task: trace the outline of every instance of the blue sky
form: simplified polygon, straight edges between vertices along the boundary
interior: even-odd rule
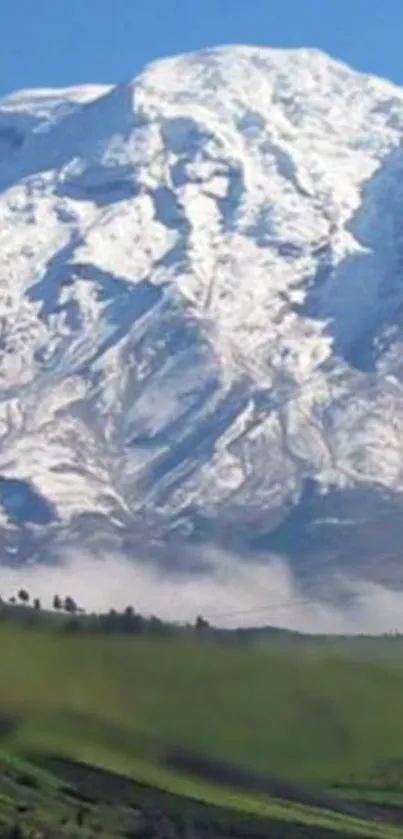
[[[403,0],[273,0],[4,0],[0,9],[0,95],[25,87],[66,85],[89,82],[118,82],[134,76],[147,62],[156,58],[219,44],[242,43],[284,47],[313,46],[320,48],[362,70],[385,76],[403,85]]]

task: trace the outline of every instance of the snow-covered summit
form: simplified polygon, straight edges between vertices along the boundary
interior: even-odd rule
[[[342,559],[351,560],[351,521],[365,548],[365,524],[382,502],[399,517],[403,488],[402,292],[403,90],[389,83],[359,74],[316,51],[227,47],[154,63],[132,82],[121,85],[21,92],[0,101],[0,518],[6,552],[34,556],[38,542],[111,533],[125,546],[135,537],[155,546],[205,535],[240,547],[259,537],[259,547],[294,555],[293,533],[304,534],[306,550],[319,557],[329,542],[330,521]]]

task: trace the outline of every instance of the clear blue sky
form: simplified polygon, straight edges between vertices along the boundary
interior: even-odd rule
[[[403,85],[403,0],[273,0],[3,0],[0,5],[0,95],[25,87],[66,85],[89,82],[118,82],[134,76],[149,61],[161,57],[220,44],[241,43],[286,47],[311,46],[320,48],[362,70],[386,76]]]

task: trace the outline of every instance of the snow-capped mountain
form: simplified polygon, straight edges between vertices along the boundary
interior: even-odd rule
[[[50,556],[62,543],[116,544],[129,555],[139,543],[167,562],[186,554],[184,545],[203,538],[242,551],[274,552],[288,557],[301,580],[324,566],[399,582],[403,519],[403,89],[357,73],[314,50],[283,51],[236,47],[203,52],[156,63],[132,82],[120,86],[28,91],[0,101],[0,520],[3,562]]]

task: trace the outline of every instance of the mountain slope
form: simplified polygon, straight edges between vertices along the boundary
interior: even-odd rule
[[[281,51],[235,47],[155,63],[133,82],[114,87],[25,92],[0,101],[0,493],[3,560],[34,558],[66,543],[116,545],[129,554],[141,543],[151,556],[205,537],[235,549],[279,552],[291,559],[294,571],[312,581],[325,558],[331,570],[343,568],[398,584],[403,498],[403,403],[401,349],[403,226],[401,222],[403,91],[389,83],[360,75],[313,50]]]

